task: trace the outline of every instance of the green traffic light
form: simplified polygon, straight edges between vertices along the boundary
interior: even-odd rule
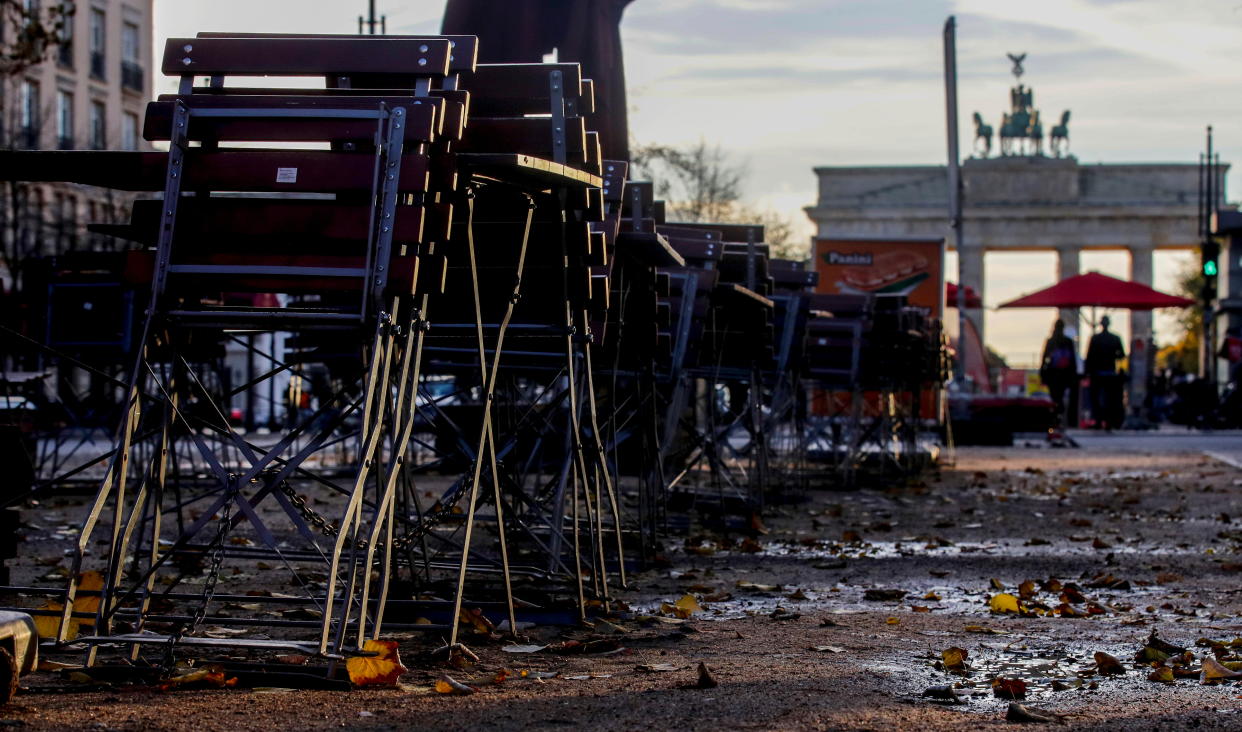
[[[1218,269],[1217,262],[1213,260],[1203,262],[1203,272],[1205,276],[1218,276]]]

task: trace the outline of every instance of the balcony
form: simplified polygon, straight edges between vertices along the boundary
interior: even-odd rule
[[[38,149],[40,146],[40,136],[38,126],[32,127],[22,127],[17,131],[16,146],[23,149]]]
[[[100,52],[92,52],[90,55],[90,76],[95,79],[102,81],[106,79],[105,72],[105,55]]]
[[[59,150],[71,150],[75,149],[73,136],[58,136],[57,141]]]
[[[140,65],[125,60],[121,65],[121,84],[122,88],[140,92],[144,91],[144,70]]]

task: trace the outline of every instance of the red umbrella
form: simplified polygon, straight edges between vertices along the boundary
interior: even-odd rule
[[[964,304],[967,309],[983,307],[981,298],[975,290],[969,286],[964,287]],[[958,289],[958,284],[951,282],[946,282],[946,301],[947,307],[957,307]]]
[[[999,308],[1058,308],[1093,307],[1141,310],[1170,307],[1186,307],[1194,304],[1194,300],[1164,293],[1142,284],[1123,280],[1094,272],[1090,272],[1062,280],[1051,286],[1000,305]]]

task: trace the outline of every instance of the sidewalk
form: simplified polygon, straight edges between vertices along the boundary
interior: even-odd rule
[[[1200,453],[1242,469],[1242,430],[1222,430],[1212,431],[1194,430],[1178,426],[1163,425],[1157,429],[1146,431],[1123,431],[1107,432],[1091,430],[1069,430],[1068,434],[1084,449],[1147,453]]]

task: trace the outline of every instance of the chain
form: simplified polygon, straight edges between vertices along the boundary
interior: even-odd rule
[[[208,548],[210,552],[210,562],[199,604],[188,622],[179,624],[169,638],[165,648],[162,665],[165,673],[171,673],[175,666],[174,647],[188,634],[192,634],[204,620],[210,603],[215,593],[223,563],[225,551],[225,543],[232,521],[233,498],[237,491],[235,483],[236,476],[230,476],[230,487],[218,521],[216,534]]]
[[[277,488],[285,495],[289,502],[307,523],[327,537],[334,538],[339,535],[339,528],[307,505],[304,498],[295,492],[287,481],[282,481]]]

